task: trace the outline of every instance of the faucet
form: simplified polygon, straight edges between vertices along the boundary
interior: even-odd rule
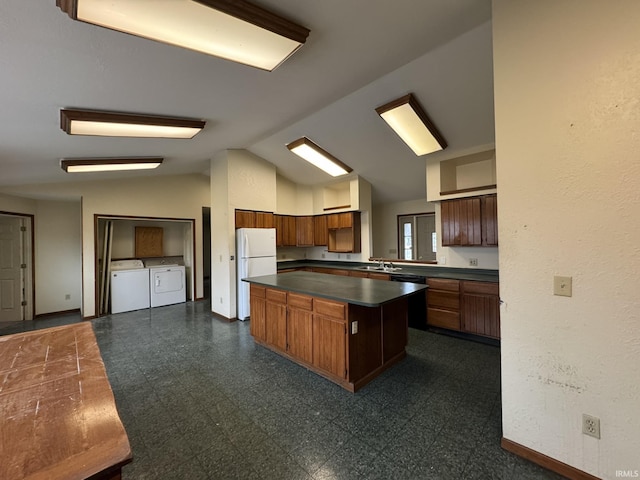
[[[378,266],[383,269],[385,268],[384,259],[380,258],[379,260],[378,258]]]

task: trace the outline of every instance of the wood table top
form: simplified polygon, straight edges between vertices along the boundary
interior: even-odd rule
[[[114,398],[90,322],[75,324],[0,337],[0,480],[25,479],[34,480],[83,479],[102,473],[106,479],[132,459],[128,438],[117,412]]]

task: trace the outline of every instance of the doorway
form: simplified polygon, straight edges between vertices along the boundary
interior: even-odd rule
[[[0,322],[13,322],[33,319],[35,297],[34,293],[33,228],[33,215],[14,214],[6,212],[0,212]]]

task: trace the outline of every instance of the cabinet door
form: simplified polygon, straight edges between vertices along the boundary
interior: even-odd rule
[[[274,214],[270,212],[255,212],[255,224],[256,228],[274,228],[275,226]]]
[[[256,228],[256,212],[252,211],[244,210],[235,210],[235,228]]]
[[[295,217],[296,227],[296,246],[314,246],[314,220],[312,216],[299,216]]]
[[[318,215],[314,217],[314,246],[326,246],[328,241],[327,215]]]
[[[289,307],[287,325],[287,334],[288,352],[290,355],[310,364],[313,362],[312,351],[312,326],[313,312],[298,308]]]
[[[442,242],[443,246],[482,246],[481,210],[481,199],[478,197],[466,198],[442,201],[441,206]]]
[[[497,195],[487,195],[482,198],[482,227],[483,245],[490,246],[498,246],[497,213]]]
[[[266,325],[265,321],[266,315],[266,311],[265,288],[251,285],[250,292],[250,309],[251,313],[250,320],[250,332],[253,337],[262,341],[266,341]]]
[[[346,325],[346,321],[321,315],[315,314],[313,317],[313,365],[339,378],[346,378],[346,342],[347,338]]]
[[[292,216],[284,216],[284,246],[296,246],[297,244],[296,217]]]
[[[462,284],[462,314],[461,316],[462,330],[466,332],[494,338],[500,338],[499,295],[499,287],[497,283],[487,282],[483,282],[463,281]]]
[[[287,317],[286,292],[267,288],[266,293],[265,323],[266,337],[266,342],[282,351],[286,351],[287,339],[287,333],[286,329]]]

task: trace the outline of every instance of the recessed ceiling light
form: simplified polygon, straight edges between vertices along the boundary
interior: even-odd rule
[[[347,174],[354,170],[310,140],[305,136],[286,145],[289,150],[334,177]]]
[[[168,0],[161,1],[121,0],[56,0],[56,4],[73,19],[153,40],[174,45],[270,71],[274,69],[304,44],[309,33],[308,29],[244,0]]]
[[[206,121],[171,117],[154,116],[72,109],[61,109],[60,114],[61,129],[71,135],[115,136],[122,137],[171,138],[188,139],[192,138],[204,128]]]
[[[412,93],[402,97],[377,108],[375,110],[412,150],[419,156],[442,150],[448,146],[444,138],[430,120],[424,110],[413,96]]]

